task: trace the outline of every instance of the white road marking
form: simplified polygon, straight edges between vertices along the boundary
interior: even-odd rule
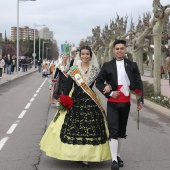
[[[34,101],[34,98],[33,98],[29,101],[32,102]]]
[[[28,109],[30,107],[31,103],[28,103],[25,107],[25,109]]]
[[[38,95],[36,94],[32,95],[35,97]]]
[[[17,126],[20,121],[21,120],[17,120],[16,123],[13,124],[9,129],[6,134],[8,134],[8,135],[13,133],[13,132]],[[9,138],[10,137],[5,137],[1,139],[0,144],[0,150],[1,150]],[[27,110],[23,110],[18,117],[19,119],[23,118],[23,117],[25,114]],[[37,91],[38,93],[40,89],[41,91],[41,86],[42,88],[45,83],[47,79],[47,77],[41,85],[40,88],[39,87]],[[31,103],[28,103],[25,107],[25,109],[28,109],[30,107]],[[31,98],[30,102],[33,102],[34,100],[34,98]],[[35,97],[38,95],[36,94],[32,95]]]
[[[1,139],[0,144],[0,151],[2,149],[9,137],[5,137]]]
[[[19,116],[17,117],[19,118],[23,118],[24,114],[25,116],[26,110],[23,110]]]
[[[18,124],[13,124],[7,132],[6,134],[10,134],[13,133],[13,132]]]

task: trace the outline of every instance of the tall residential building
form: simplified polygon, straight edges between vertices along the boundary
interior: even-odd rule
[[[49,28],[45,27],[39,30],[39,37],[42,39],[49,40],[53,41],[53,31],[50,31]]]
[[[26,26],[23,28],[19,27],[19,39],[22,40],[34,40],[34,29],[30,28],[27,26]],[[16,41],[17,39],[17,27],[11,27],[11,39],[12,41]],[[39,38],[38,37],[38,31],[39,30],[35,29],[35,39]]]

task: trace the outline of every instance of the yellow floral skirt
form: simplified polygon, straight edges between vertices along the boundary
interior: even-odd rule
[[[40,142],[40,149],[46,153],[46,155],[61,160],[81,161],[95,162],[99,162],[104,161],[111,160],[111,155],[108,141],[105,142],[107,143],[96,145],[80,145],[76,144],[76,145],[64,143],[60,140],[60,133],[62,125],[64,122],[66,111],[65,112],[61,112],[60,115],[56,121],[57,122],[51,122],[42,138]],[[108,129],[106,123],[106,119],[105,121],[106,131],[108,137]]]

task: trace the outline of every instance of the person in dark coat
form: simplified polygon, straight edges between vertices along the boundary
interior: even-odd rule
[[[125,58],[126,50],[126,40],[116,40],[113,45],[113,50],[116,57],[112,60],[106,63],[104,63],[98,76],[96,80],[96,86],[99,91],[107,98],[107,118],[109,133],[109,143],[112,157],[112,161],[111,170],[119,170],[119,167],[123,167],[124,163],[120,157],[120,151],[125,138],[126,138],[126,129],[130,108],[130,90],[138,90],[143,93],[143,87],[138,67],[136,63]],[[143,96],[141,96],[141,103],[137,106],[137,110],[142,109],[143,103]],[[110,87],[107,91],[105,86]],[[107,85],[104,85],[106,81]]]

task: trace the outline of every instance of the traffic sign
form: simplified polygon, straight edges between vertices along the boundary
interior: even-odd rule
[[[32,53],[32,56],[35,57],[36,57],[36,53]]]

